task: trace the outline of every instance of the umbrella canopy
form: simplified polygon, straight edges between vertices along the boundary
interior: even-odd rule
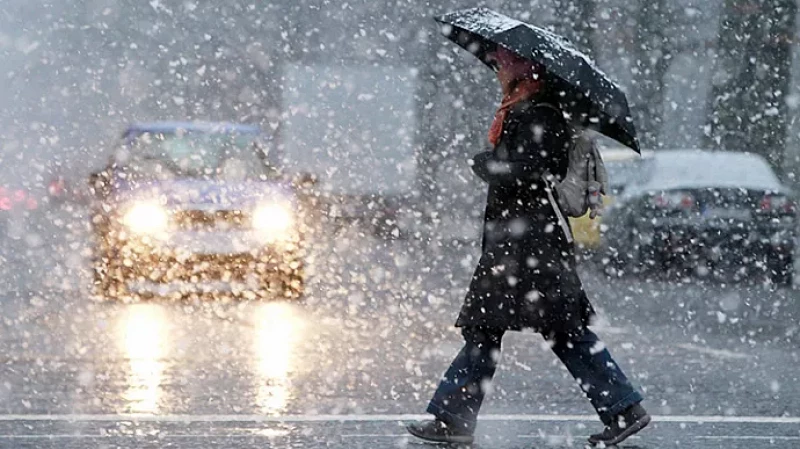
[[[564,38],[541,28],[517,20],[483,7],[458,11],[434,18],[441,24],[444,35],[491,66],[485,55],[499,45],[543,67],[546,83],[554,88],[562,96],[561,107],[567,113],[579,119],[582,124],[618,141],[636,151],[640,151],[635,129],[626,97],[622,89],[598,68],[591,59],[576,49]]]

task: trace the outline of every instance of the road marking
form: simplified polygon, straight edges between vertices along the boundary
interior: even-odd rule
[[[90,434],[0,434],[0,439],[143,439],[152,440],[175,439],[212,438],[276,438],[272,436],[252,434],[206,434],[191,435],[187,434],[177,435],[130,435]]]
[[[254,434],[214,434],[205,433],[201,434],[181,434],[171,435],[167,434],[157,435],[122,435],[100,434],[0,434],[0,440],[27,439],[31,440],[40,439],[125,439],[154,440],[181,439],[203,439],[207,438],[242,439],[246,438],[253,439],[273,439],[273,436]],[[704,440],[773,441],[800,441],[800,436],[767,436],[745,435],[720,435],[718,436],[689,436],[696,440]],[[527,439],[546,440],[555,438],[557,440],[581,440],[589,436],[573,435],[569,437],[552,435],[517,435],[521,439]],[[341,438],[410,438],[410,434],[342,434]],[[638,435],[630,438],[637,440],[643,439]]]
[[[92,435],[70,434],[59,435],[57,434],[50,435],[46,434],[39,435],[23,434],[16,435],[10,434],[12,435],[0,435],[0,439],[93,439],[108,438],[108,436],[102,435]]]
[[[349,422],[381,422],[414,421],[431,419],[430,415],[418,414],[361,414],[295,415],[272,416],[237,414],[187,415],[107,414],[0,414],[0,422],[24,421],[57,422],[113,422],[124,421],[166,423],[184,423],[205,422],[216,423],[233,422],[280,423]],[[800,417],[741,416],[701,415],[662,415],[653,417],[653,422],[674,423],[738,423],[761,424],[800,424]],[[506,414],[487,414],[480,417],[480,421],[541,422],[595,422],[599,419],[594,415]]]
[[[695,436],[690,436],[688,437],[700,440],[764,440],[768,441],[770,440],[791,441],[800,440],[800,436],[789,436],[737,435]],[[590,435],[571,435],[568,437],[561,435],[519,435],[518,438],[525,439],[544,439],[565,440],[569,438],[579,440],[588,438]],[[635,435],[628,438],[633,440],[638,439],[643,439],[640,435]]]
[[[556,434],[534,435],[527,435],[524,434],[516,436],[521,439],[537,439],[559,441],[564,441],[570,439],[586,439],[591,435],[572,435]],[[642,439],[642,437],[638,435],[634,435],[627,438],[626,440],[631,439]]]
[[[344,438],[393,438],[410,437],[411,435],[407,433],[402,434],[342,434],[341,437]]]
[[[752,355],[726,350],[715,349],[687,343],[685,344],[678,344],[677,347],[687,350],[704,354],[723,359],[730,359],[737,360],[754,358]]]
[[[800,436],[763,436],[741,435],[722,435],[718,436],[695,436],[694,439],[717,440],[764,440],[771,441],[769,440],[792,441],[800,441]]]

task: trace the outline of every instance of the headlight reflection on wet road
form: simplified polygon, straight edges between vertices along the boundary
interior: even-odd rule
[[[129,372],[127,378],[127,387],[123,397],[127,404],[129,413],[139,413],[154,414],[159,412],[159,405],[162,393],[162,384],[164,372],[164,358],[166,354],[166,331],[167,318],[163,308],[153,304],[135,304],[130,306],[122,317],[119,325],[121,349],[124,355],[129,361]]]
[[[261,413],[268,415],[276,415],[284,412],[290,398],[290,386],[289,378],[290,374],[295,367],[293,355],[298,338],[302,333],[303,323],[297,315],[297,311],[288,304],[284,303],[270,303],[260,305],[254,312],[255,327],[254,350],[256,389],[256,404]]]

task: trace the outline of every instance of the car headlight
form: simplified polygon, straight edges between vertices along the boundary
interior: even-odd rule
[[[149,234],[161,231],[167,227],[169,218],[166,210],[158,204],[148,203],[138,203],[131,207],[123,216],[123,223],[133,232],[143,234]]]
[[[253,228],[259,231],[278,232],[283,232],[288,231],[293,224],[293,218],[290,208],[284,205],[278,204],[268,204],[257,207],[253,214],[252,221]]]

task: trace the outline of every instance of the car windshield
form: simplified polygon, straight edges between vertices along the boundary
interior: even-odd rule
[[[128,154],[129,159],[126,165],[135,175],[142,178],[153,177],[181,177],[202,178],[247,179],[263,177],[271,178],[277,176],[277,169],[273,164],[269,164],[262,149],[255,136],[246,134],[222,133],[190,133],[178,134],[156,133],[144,133],[135,138]]]

